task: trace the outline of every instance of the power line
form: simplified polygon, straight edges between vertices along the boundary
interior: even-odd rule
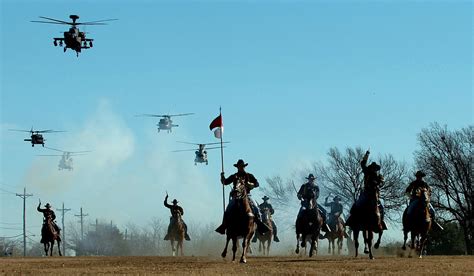
[[[6,193],[15,195],[16,193],[10,191],[2,188],[0,188],[0,191],[2,191]]]
[[[76,217],[80,217],[81,233],[81,240],[85,239],[84,238],[83,225],[83,218],[86,216],[88,216],[88,214],[84,214],[83,211],[82,206],[80,209],[80,213],[79,215],[75,215]]]
[[[16,197],[17,196],[23,199],[23,252],[24,258],[26,255],[26,199],[29,197],[33,196],[33,194],[26,194],[26,188],[25,186],[23,193],[24,194],[20,194],[16,193]]]
[[[66,236],[64,220],[66,211],[67,212],[72,210],[69,208],[65,208],[64,203],[63,201],[62,206],[62,208],[61,209],[57,208],[57,210],[62,212],[62,230],[63,236],[62,234],[63,246],[63,251],[65,255],[66,253]]]

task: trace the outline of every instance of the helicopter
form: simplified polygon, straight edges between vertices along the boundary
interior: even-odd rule
[[[215,149],[219,149],[221,147],[214,147],[206,148],[206,146],[210,145],[214,145],[221,144],[220,142],[218,143],[205,143],[207,144],[191,143],[178,141],[178,143],[180,143],[192,145],[196,145],[199,147],[196,149],[178,150],[172,151],[175,152],[195,151],[195,165],[197,165],[197,163],[206,163],[207,166],[208,164],[207,150]],[[221,142],[224,144],[231,143],[229,142]]]
[[[72,156],[76,156],[81,155],[92,151],[80,151],[74,152],[64,151],[52,148],[46,147],[46,148],[57,151],[62,152],[62,154],[50,155],[37,155],[40,156],[61,156],[61,158],[58,165],[58,170],[67,170],[72,171],[73,169],[73,160]]]
[[[136,116],[145,117],[161,117],[157,125],[159,133],[161,130],[165,130],[169,133],[171,133],[173,127],[177,127],[180,126],[172,123],[174,122],[170,119],[173,117],[184,116],[192,115],[195,113],[183,113],[185,114],[166,115],[148,114],[144,114],[138,115]]]
[[[93,47],[93,39],[86,38],[86,33],[79,30],[76,26],[81,25],[108,25],[104,22],[117,20],[119,19],[109,19],[78,23],[76,21],[80,17],[77,15],[70,15],[69,17],[73,22],[68,22],[56,19],[40,16],[38,17],[44,19],[51,21],[41,21],[35,20],[30,22],[39,23],[52,24],[67,25],[71,25],[69,31],[64,32],[64,37],[55,37],[53,42],[54,46],[58,46],[58,40],[61,48],[65,43],[64,50],[65,53],[68,47],[69,48],[75,51],[77,58],[82,49],[88,49]]]
[[[31,134],[30,139],[24,139],[24,141],[26,141],[31,142],[31,146],[34,147],[34,145],[41,145],[44,147],[46,139],[45,140],[42,134],[45,133],[54,133],[63,132],[65,131],[46,130],[33,130],[33,128],[30,129],[32,130],[26,130],[8,129],[11,131],[25,132],[29,132]]]

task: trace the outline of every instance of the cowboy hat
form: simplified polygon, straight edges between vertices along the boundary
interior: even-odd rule
[[[315,180],[316,179],[314,175],[313,174],[309,174],[308,177],[305,178],[308,180]]]
[[[173,204],[178,203],[178,202],[175,198],[172,202]]]
[[[372,162],[368,167],[370,169],[374,169],[375,171],[379,171],[381,169],[380,164],[379,166],[376,162]]]
[[[424,177],[427,175],[425,173],[421,171],[417,171],[415,175],[417,177]]]
[[[45,206],[46,208],[50,208],[51,206],[48,202]]]
[[[264,200],[269,200],[270,198],[265,195],[262,199],[262,200],[266,201]]]
[[[333,200],[335,201],[339,200],[337,201],[341,201],[341,198],[340,197],[336,195]]]
[[[235,165],[234,163],[234,167],[238,167],[241,166],[245,167],[249,164],[247,163],[246,163],[241,159],[239,159]]]

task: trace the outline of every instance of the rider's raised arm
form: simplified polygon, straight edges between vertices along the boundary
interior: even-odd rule
[[[167,202],[168,196],[166,196],[164,202],[164,206],[171,209],[172,205],[168,204]]]
[[[297,194],[298,199],[301,200],[303,196],[304,192],[304,185],[305,187],[304,183],[300,188]]]
[[[367,169],[367,165],[369,154],[369,152],[367,151],[362,160],[361,163],[360,163],[364,173],[365,173]]]
[[[40,205],[39,207],[38,205],[37,210],[38,212],[42,212],[42,213],[47,209],[41,209]]]
[[[232,175],[227,178],[223,178],[222,184],[224,185],[228,185],[234,182],[235,176],[236,175]]]

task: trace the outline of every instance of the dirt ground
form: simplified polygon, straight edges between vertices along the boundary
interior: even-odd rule
[[[326,274],[330,275],[339,274],[400,274],[408,272],[412,275],[429,274],[457,274],[474,275],[474,256],[429,256],[422,259],[393,257],[379,257],[374,260],[370,260],[365,256],[357,259],[346,257],[317,257],[313,258],[285,257],[250,257],[247,264],[241,264],[210,257],[84,257],[20,258],[0,258],[0,274],[31,274],[35,275],[42,274],[68,275],[75,274],[151,274],[186,275],[219,275],[240,274],[263,275],[264,273],[277,274]]]

